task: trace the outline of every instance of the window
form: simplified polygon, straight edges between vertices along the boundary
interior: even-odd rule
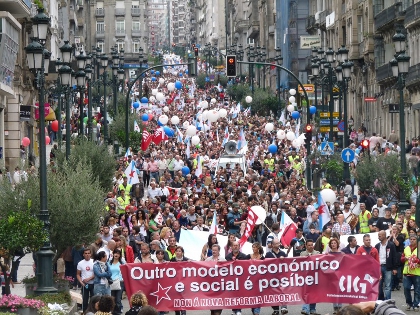
[[[139,53],[140,46],[140,42],[138,41],[136,41],[132,43],[132,53]]]
[[[132,30],[139,31],[140,31],[140,29],[141,25],[139,21],[133,21],[132,24]]]
[[[101,34],[103,34],[105,31],[105,25],[103,21],[99,22],[96,22],[96,33]]]
[[[361,30],[357,32],[358,36],[358,43],[361,43],[363,40],[363,31],[362,33],[363,27],[363,17],[364,16],[361,15],[357,16],[358,24],[358,30]]]
[[[104,51],[104,42],[97,42],[97,45],[96,45],[99,49],[100,47],[100,52],[103,53]]]
[[[123,1],[116,1],[115,4],[117,9],[124,9],[125,7],[125,2]]]
[[[124,50],[124,46],[126,46],[123,44],[126,44],[122,41],[118,41],[117,43],[118,51]]]
[[[116,21],[116,30],[119,31],[125,31],[125,21]]]
[[[103,9],[104,8],[104,4],[103,1],[97,1],[96,4],[96,8],[99,9]]]

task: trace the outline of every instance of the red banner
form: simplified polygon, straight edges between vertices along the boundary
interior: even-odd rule
[[[362,301],[377,300],[380,271],[379,263],[370,256],[340,255],[320,255],[281,259],[268,259],[260,261],[200,262],[176,262],[161,264],[127,264],[121,266],[124,282],[128,297],[139,290],[143,291],[148,297],[149,304],[161,311],[174,310],[195,310],[249,308],[254,307],[318,303],[322,302],[335,303],[354,303]]]

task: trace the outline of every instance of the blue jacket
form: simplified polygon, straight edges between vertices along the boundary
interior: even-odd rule
[[[104,272],[101,271],[100,265],[98,261],[96,262],[95,262],[93,266],[94,276],[94,284],[100,284],[101,282],[101,278],[105,278],[110,279],[111,277],[111,275],[110,266],[108,262],[106,262],[106,271]]]
[[[241,215],[239,212],[236,212],[230,211],[227,216],[229,232],[233,234],[234,234],[239,231],[240,226],[238,225],[234,225],[234,222],[240,221]]]

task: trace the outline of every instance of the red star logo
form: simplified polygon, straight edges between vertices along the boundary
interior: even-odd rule
[[[136,171],[132,170],[131,169],[129,176],[131,178],[135,177],[134,176],[134,172]]]
[[[327,207],[325,205],[321,205],[320,207],[319,205],[318,211],[319,215],[323,214],[324,212],[325,214],[324,207]]]
[[[164,288],[162,287],[160,283],[158,283],[158,290],[154,292],[150,293],[150,295],[156,296],[157,300],[156,305],[159,304],[162,299],[164,299],[171,300],[171,299],[168,294],[168,292],[171,288],[173,286],[171,286]]]

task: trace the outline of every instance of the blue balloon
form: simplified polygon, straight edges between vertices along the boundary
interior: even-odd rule
[[[359,154],[360,153],[360,149],[358,148],[356,148],[355,151],[356,154]]]
[[[155,73],[155,70],[151,70],[150,73],[153,74]]]
[[[158,119],[157,124],[160,126],[164,126]]]
[[[268,151],[273,154],[275,154],[277,152],[278,148],[275,144],[272,144],[268,146]]]
[[[185,73],[188,74],[188,70],[185,70]]]
[[[140,101],[142,103],[144,103],[142,104],[148,103],[148,98],[146,97],[142,97]]]
[[[142,121],[146,122],[147,120],[148,122],[149,118],[148,114],[143,114],[142,117]]]
[[[153,82],[157,81],[156,80],[156,77],[152,77],[151,80]]]
[[[190,169],[186,166],[182,167],[182,175],[185,176],[189,174],[190,173]]]
[[[133,106],[135,109],[139,108],[140,105],[139,102],[138,103],[137,101],[133,103]]]
[[[167,126],[166,125],[163,129],[165,133],[168,137],[173,137],[175,133],[174,130]]]
[[[160,71],[156,71],[155,74],[157,76],[161,75],[160,74]]]
[[[311,113],[312,115],[316,113],[317,109],[316,110],[316,106],[310,106],[309,111],[310,111],[310,115]]]
[[[292,118],[295,119],[299,119],[300,115],[301,114],[297,111],[293,111],[291,114]]]
[[[180,81],[176,81],[175,84],[175,88],[177,89],[181,89],[182,87],[182,83]]]
[[[184,75],[180,72],[179,75],[181,77]]]

